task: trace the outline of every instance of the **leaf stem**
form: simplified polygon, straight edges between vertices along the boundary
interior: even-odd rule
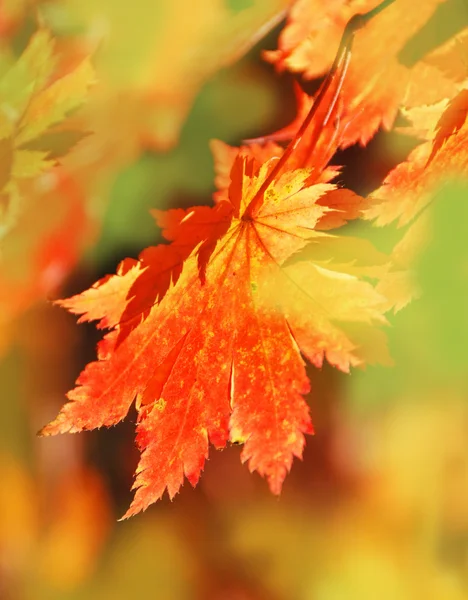
[[[264,194],[286,163],[301,141],[310,124],[316,115],[333,83],[338,79],[336,87],[327,110],[321,122],[317,124],[316,133],[310,145],[310,153],[314,150],[321,131],[328,122],[335,106],[342,88],[351,57],[351,51],[355,33],[363,27],[373,18],[390,5],[396,0],[384,0],[378,6],[364,14],[357,14],[350,18],[345,27],[335,59],[327,76],[320,88],[316,98],[309,112],[295,136],[253,197],[245,211],[242,220],[247,221],[252,219],[252,214],[262,202]]]

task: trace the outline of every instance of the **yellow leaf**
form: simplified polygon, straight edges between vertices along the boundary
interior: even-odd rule
[[[27,109],[22,122],[22,127],[17,139],[20,144],[30,141],[46,131],[50,127],[60,122],[71,112],[84,103],[89,88],[95,81],[95,73],[89,59],[85,59],[77,69],[58,80],[34,97]]]
[[[53,57],[54,43],[49,32],[40,30],[32,36],[28,45],[23,53],[0,80],[0,138],[12,134],[16,124],[20,119],[34,93],[42,89],[54,70],[55,64]]]

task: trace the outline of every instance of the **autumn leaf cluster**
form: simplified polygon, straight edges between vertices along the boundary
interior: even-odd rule
[[[89,218],[84,208],[90,197],[90,181],[104,189],[109,170],[126,162],[144,148],[160,150],[176,142],[181,123],[200,84],[215,68],[233,61],[286,14],[277,49],[263,52],[276,71],[296,74],[297,115],[287,127],[234,147],[213,139],[216,190],[211,205],[152,212],[166,242],[143,250],[137,259],[124,259],[115,271],[79,294],[57,303],[106,332],[98,347],[97,360],[87,365],[56,419],[42,429],[42,435],[88,430],[120,423],[134,403],[137,411],[136,442],[141,454],[135,481],[135,498],[126,516],[134,515],[167,493],[173,499],[186,479],[197,485],[211,446],[220,449],[231,443],[242,444],[241,461],[267,479],[271,492],[278,494],[296,456],[301,459],[307,435],[314,431],[305,397],[311,391],[305,363],[321,368],[324,361],[344,372],[376,363],[392,365],[386,342],[387,314],[402,309],[420,295],[411,265],[430,238],[431,224],[426,210],[446,178],[464,176],[468,168],[467,28],[405,65],[400,57],[409,40],[422,30],[442,4],[439,0],[425,2],[360,0],[355,2],[299,0],[290,4],[257,2],[230,21],[217,3],[213,3],[213,23],[220,36],[230,37],[215,61],[210,45],[204,45],[206,24],[179,20],[178,25],[193,41],[198,69],[185,65],[188,56],[171,46],[175,68],[159,64],[159,76],[154,80],[155,65],[142,62],[140,72],[130,74],[112,64],[80,35],[62,36],[54,47],[51,34],[40,27],[0,84],[9,93],[0,121],[5,222],[17,226],[22,199],[67,188],[86,230]],[[343,187],[335,155],[353,144],[367,145],[379,129],[391,130],[398,116],[400,130],[419,139],[409,156],[388,173],[381,185],[365,197]],[[394,223],[403,228],[391,251],[385,254],[357,232],[355,224],[366,220],[381,228]],[[115,144],[113,133],[122,107],[133,107],[124,147]],[[92,7],[69,0],[71,14],[80,22],[90,18]],[[102,80],[96,81],[88,56],[93,51],[104,63]],[[325,78],[315,94],[306,93],[308,79]],[[52,258],[57,256],[61,241],[52,236]],[[110,90],[120,89],[118,102],[109,102]],[[79,236],[71,252],[74,257],[83,239]],[[170,45],[170,31],[159,39]],[[77,112],[89,92],[88,104]]]

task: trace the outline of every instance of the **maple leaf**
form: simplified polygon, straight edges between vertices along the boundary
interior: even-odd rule
[[[399,106],[402,102],[408,106],[435,102],[456,92],[456,84],[445,67],[443,57],[454,56],[453,48],[447,44],[445,51],[433,56],[428,62],[420,61],[410,68],[399,62],[398,55],[409,39],[420,30],[443,0],[430,0],[421,4],[408,0],[399,0],[390,5],[361,31],[357,34],[353,51],[353,57],[343,86],[342,97],[345,109],[342,119],[344,132],[341,144],[344,148],[358,141],[364,146],[381,125],[387,130],[392,126]],[[286,27],[280,36],[279,50],[265,53],[267,60],[274,62],[278,69],[302,73],[306,79],[318,78],[328,71],[334,56],[334,52],[344,25],[352,16],[372,9],[379,3],[375,0],[356,0],[349,2],[337,0],[325,4],[316,0],[299,0],[291,9]]]
[[[371,194],[374,203],[363,211],[364,218],[373,220],[378,227],[397,221],[399,226],[410,225],[404,236],[394,249],[392,256],[392,267],[378,285],[379,291],[389,299],[388,308],[393,307],[395,311],[400,310],[420,294],[418,282],[414,279],[413,266],[416,259],[427,245],[430,235],[430,224],[424,211],[434,199],[438,188],[443,185],[451,177],[466,177],[468,173],[468,113],[467,90],[463,89],[449,102],[441,102],[436,105],[417,108],[406,111],[406,116],[412,120],[412,124],[409,128],[410,132],[418,131],[424,134],[427,140],[412,151],[406,160],[389,173],[381,187]]]
[[[4,235],[14,224],[19,198],[22,194],[21,188],[24,182],[40,175],[53,167],[58,157],[66,153],[79,137],[62,135],[68,133],[66,129],[55,130],[56,125],[62,127],[67,116],[84,102],[90,86],[94,81],[94,73],[88,58],[72,71],[60,78],[53,80],[56,63],[54,52],[54,42],[49,32],[40,29],[31,38],[22,55],[0,78],[0,92],[2,96],[2,105],[0,113],[0,152],[3,158],[0,175],[0,190],[5,198],[1,222]],[[54,132],[60,137],[48,147],[47,141],[52,142],[47,136]]]
[[[401,163],[388,174],[381,187],[372,193],[374,204],[364,212],[367,219],[375,219],[377,225],[382,226],[397,220],[399,225],[404,225],[410,222],[426,207],[433,197],[434,191],[450,176],[466,175],[468,171],[468,125],[466,117],[468,112],[467,91],[463,90],[449,103],[445,102],[416,112],[418,128],[427,130],[428,140],[415,148],[409,155],[407,160]],[[412,117],[412,111],[407,111],[407,116]],[[433,131],[429,131],[431,123]]]
[[[77,387],[56,419],[41,431],[46,435],[112,425],[124,418],[135,397],[138,412],[137,443],[143,454],[137,470],[135,499],[126,516],[130,516],[160,498],[166,488],[171,498],[179,491],[184,475],[195,485],[208,453],[209,440],[219,449],[229,440],[244,442],[242,460],[268,479],[272,491],[278,493],[294,456],[301,456],[305,434],[312,431],[308,408],[302,396],[310,389],[300,351],[318,367],[324,358],[344,371],[362,362],[362,335],[352,329],[358,323],[364,329],[384,321],[380,309],[383,299],[368,282],[346,272],[306,261],[286,261],[311,242],[318,244],[330,235],[313,230],[322,217],[336,210],[318,202],[333,186],[329,184],[308,185],[309,169],[286,172],[268,185],[261,203],[251,204],[267,179],[271,166],[239,154],[232,169],[229,199],[212,208],[202,207],[158,215],[172,244],[145,251],[139,263],[124,263],[119,275],[102,280],[94,288],[61,303],[84,319],[101,319],[100,325],[114,328],[98,346],[98,362],[91,363],[79,377]],[[138,315],[131,306],[137,292],[144,300],[137,299]],[[148,253],[160,259],[148,265]],[[174,252],[179,253],[179,262],[172,260]],[[152,270],[152,278],[144,275]]]
[[[3,140],[11,136],[18,151],[28,152],[27,147],[30,142],[37,139],[66,118],[69,114],[84,103],[90,87],[95,81],[94,71],[88,58],[84,59],[75,69],[54,80],[57,59],[54,55],[55,42],[48,31],[40,30],[33,34],[21,57],[1,77],[0,88],[4,102],[0,116],[0,136]]]
[[[319,180],[330,150],[322,151],[321,141],[337,106],[354,25],[345,30],[338,59],[289,146],[274,161],[260,148],[239,150],[231,164],[229,182],[213,208],[205,207],[154,213],[169,244],[143,250],[138,261],[123,260],[116,275],[99,280],[91,289],[59,303],[84,320],[99,320],[98,327],[111,329],[98,346],[98,360],[85,368],[56,419],[42,430],[43,436],[113,425],[125,417],[134,399],[138,413],[137,443],[142,453],[134,486],[136,495],[126,517],[146,508],[167,490],[172,499],[186,478],[195,486],[208,455],[209,442],[219,449],[229,441],[243,443],[242,460],[268,480],[271,491],[279,493],[294,456],[301,457],[305,441],[304,434],[313,432],[309,412],[303,396],[310,390],[302,355],[319,368],[324,360],[344,371],[370,360],[387,360],[385,342],[375,332],[375,325],[386,323],[381,311],[385,300],[364,277],[375,277],[378,268],[350,260],[301,260],[301,251],[325,243],[335,254],[352,256],[354,240],[333,245],[334,236],[319,230],[331,230],[360,215],[355,194]],[[229,163],[233,152],[223,147]]]

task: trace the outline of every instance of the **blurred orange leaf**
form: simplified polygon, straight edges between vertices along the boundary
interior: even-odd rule
[[[63,476],[58,484],[51,502],[51,513],[53,517],[40,542],[41,551],[37,561],[40,575],[59,589],[70,589],[89,577],[94,570],[104,542],[110,529],[111,521],[107,492],[100,476],[93,469],[77,468],[70,470]]]
[[[393,124],[400,103],[412,106],[427,103],[433,103],[456,92],[456,84],[446,69],[438,68],[436,58],[431,62],[420,61],[410,68],[400,63],[398,55],[405,45],[426,23],[443,0],[429,0],[423,3],[418,3],[411,0],[398,0],[388,7],[361,31],[357,33],[353,51],[353,57],[343,87],[343,101],[345,108],[343,119],[344,135],[340,145],[346,147],[358,141],[365,145],[381,125],[388,130]],[[298,0],[291,10],[287,25],[280,37],[279,50],[265,53],[266,58],[275,64],[280,71],[286,69],[303,74],[306,79],[318,78],[327,72],[331,64],[344,26],[352,15],[368,11],[379,3],[375,0],[355,0],[348,2],[341,0],[325,3],[315,0]],[[452,46],[447,45],[444,52],[436,56],[453,56],[454,52]]]
[[[41,504],[39,484],[25,468],[6,455],[0,457],[0,473],[2,480],[0,499],[0,573],[8,574],[23,585],[27,583],[25,576],[37,572],[41,581],[46,581],[56,588],[71,589],[88,577],[94,568],[99,554],[106,539],[110,523],[109,501],[101,479],[95,471],[83,468],[69,470],[48,496],[48,513],[46,518]]]

